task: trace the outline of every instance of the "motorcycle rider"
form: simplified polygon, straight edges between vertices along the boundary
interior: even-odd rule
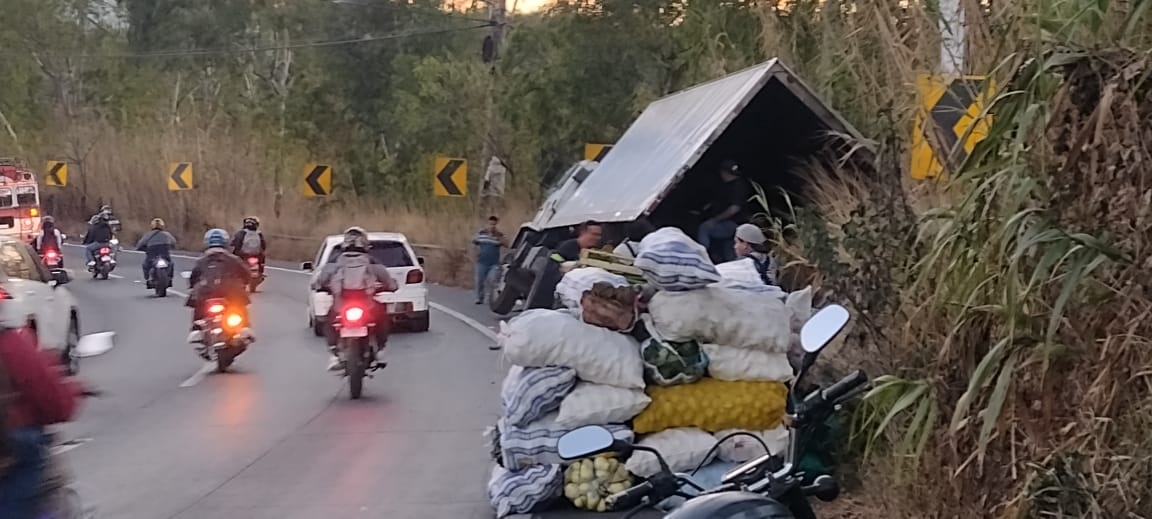
[[[82,387],[64,374],[55,356],[38,348],[35,340],[27,330],[6,329],[0,332],[0,513],[4,518],[29,519],[33,517],[48,464],[48,437],[45,431],[46,426],[70,420],[74,414]]]
[[[342,301],[353,299],[364,302],[375,324],[376,338],[378,348],[377,363],[383,368],[387,363],[379,359],[386,343],[390,324],[383,305],[376,302],[373,296],[380,291],[394,292],[399,288],[385,266],[376,262],[368,252],[371,246],[365,230],[359,227],[350,227],[345,231],[339,257],[334,261],[324,266],[313,287],[317,290],[326,289],[332,294],[333,302],[328,314],[328,326],[325,334],[331,355],[327,367],[328,371],[339,371],[342,366],[337,346],[338,340],[334,329],[331,325],[342,308]]]
[[[63,234],[56,228],[54,217],[46,214],[42,219],[42,226],[41,231],[37,234],[32,243],[34,249],[38,254],[42,254],[46,250],[54,250],[59,251],[60,247],[63,242]]]
[[[110,206],[104,205],[101,210],[88,221],[88,230],[84,237],[83,242],[87,264],[90,267],[95,265],[95,254],[101,245],[110,243],[119,227],[119,221],[115,219],[112,214]]]
[[[188,338],[189,343],[199,343],[203,336],[199,326],[205,310],[201,302],[213,298],[223,298],[244,318],[244,322],[248,324],[247,307],[249,300],[246,288],[249,276],[248,268],[239,258],[229,252],[229,237],[227,232],[222,229],[214,228],[204,234],[204,254],[197,260],[188,280],[191,293],[185,305],[193,308],[192,328]],[[245,337],[249,340],[254,340],[250,328],[246,326],[236,334]]]
[[[149,272],[156,259],[163,259],[168,262],[169,277],[170,279],[173,269],[170,252],[176,245],[176,241],[173,235],[165,230],[166,225],[163,219],[157,217],[152,219],[149,232],[144,235],[137,243],[136,250],[146,254],[142,267],[144,281],[149,282]]]
[[[264,270],[266,247],[266,241],[263,234],[259,229],[260,222],[257,217],[252,216],[244,218],[241,228],[232,239],[232,253],[242,259],[246,259],[252,257],[258,258],[259,272],[263,276]]]

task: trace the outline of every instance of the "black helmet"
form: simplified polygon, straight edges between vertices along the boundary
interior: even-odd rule
[[[756,493],[737,491],[731,491],[707,495],[688,500],[684,505],[667,515],[664,519],[793,519],[794,517],[788,507],[773,499]]]

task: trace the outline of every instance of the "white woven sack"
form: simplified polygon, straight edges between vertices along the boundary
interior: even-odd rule
[[[710,434],[698,428],[673,428],[645,436],[638,444],[653,448],[660,452],[673,472],[687,472],[692,470],[704,460],[715,443],[715,438]],[[655,456],[647,452],[635,451],[626,463],[626,468],[633,474],[643,477],[649,477],[659,472],[660,466]]]
[[[770,381],[787,382],[793,378],[793,370],[786,353],[778,353],[708,344],[700,345],[709,358],[709,375],[713,378],[728,381]]]
[[[792,314],[781,298],[768,294],[717,286],[711,286],[703,289],[681,292],[658,292],[652,297],[649,308],[654,323],[664,337],[675,341],[696,340],[703,343],[720,344],[731,347],[783,353],[788,351],[790,340],[790,322]]]
[[[721,461],[743,463],[764,455],[764,447],[754,439],[746,436],[736,436],[720,444],[718,456]],[[761,438],[768,447],[770,454],[782,456],[788,445],[788,431],[786,427],[782,426],[775,429],[762,431],[746,431],[734,429],[720,431],[715,434],[715,440],[718,441],[728,435],[738,431],[753,434]]]
[[[501,322],[498,340],[507,360],[514,364],[532,367],[557,366],[573,368],[581,380],[625,388],[644,389],[643,367],[638,344],[633,338],[608,329],[586,324],[569,314],[552,310],[537,309],[527,311],[509,322]]]
[[[709,257],[706,249],[675,227],[665,227],[655,231],[647,236],[641,241],[638,253],[633,263],[642,273],[648,282],[661,290],[676,291],[693,290],[720,281],[721,277]]]
[[[754,262],[751,258],[745,258],[722,263],[716,265],[716,269],[724,280],[736,281],[748,283],[764,284],[756,268]]]
[[[578,308],[583,295],[597,283],[604,282],[616,287],[629,285],[627,279],[621,276],[596,267],[585,267],[575,269],[565,275],[557,285],[556,292],[559,300],[565,307],[574,309]]]
[[[487,486],[490,502],[495,510],[497,519],[514,514],[524,514],[532,511],[538,506],[563,494],[563,468],[559,465],[538,465],[518,471],[510,471],[499,466],[494,467]]]
[[[809,320],[812,314],[813,295],[811,285],[804,289],[796,292],[789,293],[786,298],[785,305],[791,313],[791,319],[790,324],[792,333],[799,333],[804,324]]]
[[[598,425],[624,423],[638,415],[650,404],[651,398],[641,390],[620,388],[613,386],[583,382],[578,382],[575,387],[561,402],[556,422],[558,426],[574,429],[586,425]]]

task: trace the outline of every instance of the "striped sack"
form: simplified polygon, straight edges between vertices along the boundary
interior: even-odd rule
[[[560,367],[541,367],[539,368],[514,366],[509,370],[502,387],[503,416],[509,424],[515,426],[525,426],[558,409],[561,402],[574,387],[576,379],[575,369]]]
[[[641,270],[644,277],[650,284],[662,290],[673,291],[684,291],[702,288],[721,280],[721,276],[711,261],[705,248],[691,239],[679,229],[672,227],[664,227],[650,234],[642,240],[633,265]]]
[[[502,518],[512,514],[530,513],[537,507],[561,496],[564,482],[562,468],[558,465],[541,465],[518,471],[510,471],[498,466],[494,467],[487,487],[489,498],[498,518]]]
[[[503,465],[507,469],[514,471],[537,465],[566,464],[570,462],[561,459],[557,450],[557,443],[560,437],[573,428],[556,425],[557,413],[552,413],[541,419],[525,427],[515,427],[501,419],[498,426]],[[604,426],[618,439],[631,442],[635,435],[626,425],[613,424]]]

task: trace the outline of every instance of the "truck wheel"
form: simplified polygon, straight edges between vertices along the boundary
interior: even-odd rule
[[[507,285],[505,278],[506,266],[498,269],[494,269],[492,275],[489,276],[489,290],[488,297],[490,310],[494,313],[501,316],[506,315],[512,311],[519,296],[513,288]]]

